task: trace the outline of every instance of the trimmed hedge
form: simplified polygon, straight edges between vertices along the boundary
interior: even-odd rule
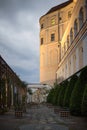
[[[87,116],[87,83],[86,85],[83,96],[81,109],[82,113],[82,115]]]
[[[70,110],[71,114],[76,115],[81,115],[81,114],[85,116],[87,116],[87,65],[81,72],[79,76],[79,77],[75,75],[72,76],[70,81],[68,82],[67,80],[62,82],[61,84],[58,84],[60,85],[55,84],[53,90],[52,88],[49,94],[48,93],[47,102],[54,104],[55,105],[57,105],[63,107],[68,107]]]
[[[81,108],[83,93],[85,88],[85,84],[87,84],[87,67],[85,67],[82,71],[78,79],[72,92],[71,98],[70,101],[70,110],[73,115],[81,115]]]
[[[57,101],[58,106],[63,106],[64,95],[67,87],[68,85],[68,81],[67,80],[63,82],[60,86],[60,90],[58,98],[58,103]]]
[[[54,94],[52,102],[53,105],[57,105],[57,100],[59,92],[58,93],[59,89],[59,86],[60,85],[56,84],[55,83]]]
[[[52,103],[53,98],[54,94],[54,88],[52,88],[49,93],[47,97],[47,101],[48,103]]]
[[[69,107],[71,94],[72,94],[73,89],[78,78],[76,75],[73,75],[71,79],[72,80],[70,80],[65,92],[63,104],[64,107]]]

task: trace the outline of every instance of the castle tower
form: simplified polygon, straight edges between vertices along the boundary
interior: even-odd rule
[[[70,0],[60,5],[58,5],[50,9],[46,14],[41,17],[39,21],[40,23],[40,82],[46,84],[44,83],[48,84],[53,85],[53,84],[56,80],[56,73],[59,62],[60,64],[61,58],[61,41],[67,26],[72,14],[73,9],[75,5],[75,2],[72,0]]]

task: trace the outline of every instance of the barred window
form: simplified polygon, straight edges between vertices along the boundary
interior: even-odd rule
[[[53,34],[55,33],[51,34],[51,41],[55,41],[55,34]]]

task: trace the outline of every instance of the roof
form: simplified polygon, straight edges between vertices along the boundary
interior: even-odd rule
[[[40,19],[44,16],[58,10],[65,7],[74,1],[72,0],[68,0],[70,1],[67,1],[61,4],[51,8],[47,13],[40,18]]]
[[[46,14],[48,14],[60,9],[63,8],[73,2],[73,0],[70,0],[66,2],[56,6],[50,9]]]

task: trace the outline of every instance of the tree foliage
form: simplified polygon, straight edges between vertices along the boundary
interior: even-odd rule
[[[57,83],[56,85],[55,83],[54,94],[52,102],[53,105],[57,105],[57,101],[59,92],[60,87]]]
[[[52,103],[53,98],[54,94],[54,88],[52,88],[49,93],[47,97],[47,101],[48,103]]]
[[[86,85],[83,96],[82,101],[81,112],[82,110],[82,115],[87,116],[87,83]]]
[[[65,92],[64,99],[63,103],[64,107],[69,107],[71,94],[72,94],[72,91],[78,78],[76,75],[74,75],[70,78],[72,79],[70,80]]]
[[[58,98],[58,106],[63,106],[63,103],[65,91],[68,85],[68,81],[67,80],[63,82],[60,86],[61,87],[60,90]]]
[[[72,92],[71,98],[70,101],[70,109],[72,114],[77,115],[81,115],[81,108],[83,93],[85,88],[85,84],[87,84],[87,67],[85,67],[81,73],[78,79]]]

